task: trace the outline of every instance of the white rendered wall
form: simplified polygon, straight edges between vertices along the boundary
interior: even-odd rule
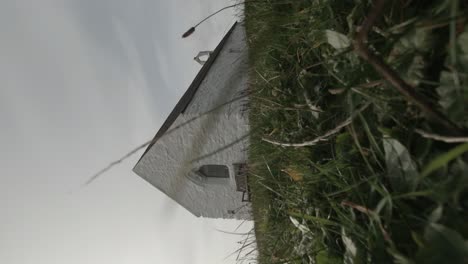
[[[146,154],[135,168],[135,172],[193,213],[198,216],[217,218],[231,218],[246,219],[250,218],[248,203],[242,202],[242,193],[236,191],[233,163],[245,163],[247,159],[248,136],[249,128],[246,113],[242,112],[245,98],[225,104],[240,96],[247,86],[247,53],[244,27],[238,24],[224,46],[185,112],[181,114],[164,136],[159,139]],[[210,183],[200,184],[189,179],[189,175],[200,166],[208,164],[216,164],[229,166],[230,178],[223,184]],[[232,215],[231,211],[237,212]]]

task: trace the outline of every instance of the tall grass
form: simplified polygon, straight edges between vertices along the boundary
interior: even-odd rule
[[[260,263],[468,263],[468,162],[466,145],[447,143],[431,138],[432,134],[447,135],[452,134],[427,118],[420,110],[410,103],[353,51],[351,44],[355,34],[372,5],[370,1],[314,0],[274,1],[249,1],[245,7],[245,20],[251,56],[251,90],[250,118],[253,128],[250,156],[252,201]],[[465,17],[468,5],[461,1],[387,1],[384,14],[371,32],[368,42],[372,50],[432,104],[460,127],[468,126],[468,30]],[[311,141],[324,135],[330,135],[311,146],[291,147],[286,144]]]

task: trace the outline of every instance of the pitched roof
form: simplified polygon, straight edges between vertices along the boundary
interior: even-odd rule
[[[220,42],[215,49],[210,55],[208,59],[202,67],[188,88],[169,115],[156,134],[137,163],[137,165],[146,154],[157,141],[158,139],[162,137],[175,121],[180,114],[185,112],[186,109],[190,103],[207,74],[217,58],[221,51],[237,24],[236,21]]]

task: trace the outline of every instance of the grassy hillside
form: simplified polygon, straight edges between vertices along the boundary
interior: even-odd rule
[[[468,46],[467,5],[465,1],[446,0],[430,1],[417,0],[386,1],[382,11],[376,10],[377,1],[313,0],[248,1],[245,8],[245,20],[250,48],[252,97],[250,111],[253,133],[250,151],[250,182],[260,263],[468,263],[468,146],[466,129],[468,125]],[[369,28],[367,41],[364,34],[357,35]],[[377,17],[375,24],[365,18]]]

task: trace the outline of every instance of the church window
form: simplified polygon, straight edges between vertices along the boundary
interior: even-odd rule
[[[227,166],[223,165],[204,165],[200,167],[198,171],[202,176],[209,178],[229,178],[229,170]]]

